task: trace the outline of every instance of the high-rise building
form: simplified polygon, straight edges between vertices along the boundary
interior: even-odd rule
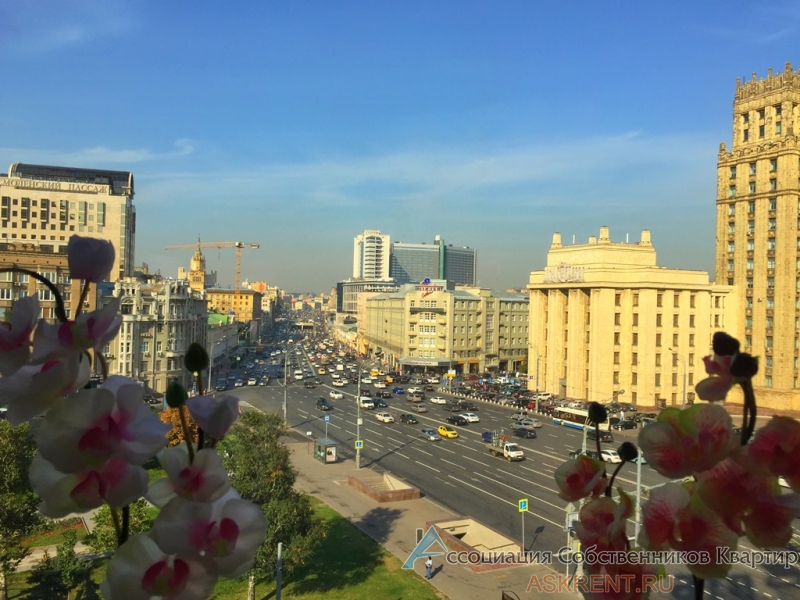
[[[716,229],[716,282],[735,286],[742,315],[731,332],[741,340],[745,351],[761,357],[759,372],[754,380],[761,406],[777,409],[797,409],[800,401],[798,358],[800,354],[800,138],[800,71],[794,72],[788,62],[783,73],[774,74],[770,68],[766,78],[758,80],[755,73],[748,83],[737,79],[733,108],[733,135],[730,152],[722,142],[718,157],[718,171]]]
[[[110,276],[111,281],[134,275],[135,208],[133,204],[134,182],[132,172],[21,164],[16,162],[10,168],[7,177],[0,177],[0,242],[29,244],[41,247],[44,252],[65,252],[70,237],[75,234],[108,240],[115,246],[116,258]]]
[[[445,244],[441,236],[436,235],[433,244],[422,243],[418,244],[397,242],[392,244],[389,275],[398,283],[418,283],[427,279],[443,279],[451,282],[456,285],[476,285],[477,251],[467,247],[457,247]]]
[[[390,236],[381,234],[379,230],[366,230],[361,234],[354,237],[353,278],[364,279],[387,279],[389,275]]]

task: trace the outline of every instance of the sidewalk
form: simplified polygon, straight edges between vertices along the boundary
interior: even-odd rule
[[[426,498],[386,503],[379,503],[347,484],[347,478],[356,473],[353,461],[348,458],[338,463],[325,465],[314,459],[308,449],[309,445],[291,436],[285,440],[293,454],[292,461],[298,473],[296,486],[300,491],[318,497],[379,543],[402,562],[406,561],[416,545],[415,533],[417,528],[423,528],[426,522],[458,516]],[[532,576],[551,575],[555,573],[547,564],[505,568],[476,573],[465,567],[453,565],[442,565],[441,559],[435,562],[436,568],[431,583],[443,596],[452,600],[500,600],[502,591],[512,592],[521,599],[535,597],[536,591],[526,592]],[[547,593],[548,600],[575,600],[576,595],[564,592]],[[420,576],[425,577],[424,560],[416,560],[415,570]],[[365,476],[369,474],[369,469],[362,469],[359,474]],[[387,513],[391,515],[391,522],[387,522]]]
[[[41,561],[46,551],[51,559],[56,557],[57,551],[57,545],[49,545],[32,548],[32,552],[25,558],[20,563],[16,570],[18,572],[33,570]],[[91,549],[83,543],[79,542],[75,545],[75,551],[78,556],[85,555],[87,556],[92,554]]]

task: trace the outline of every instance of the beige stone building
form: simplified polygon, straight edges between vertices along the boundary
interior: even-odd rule
[[[184,369],[183,359],[189,345],[194,341],[207,348],[207,319],[206,304],[200,293],[192,290],[187,280],[164,280],[147,285],[134,278],[126,278],[115,283],[112,295],[121,299],[121,312],[123,320],[118,336],[103,349],[109,366],[109,373],[131,377],[155,393],[163,393],[169,381],[176,379],[190,390],[193,383],[193,376]]]
[[[262,294],[253,290],[241,289],[238,294],[233,290],[207,289],[205,293],[208,301],[208,310],[223,314],[229,314],[232,310],[235,315],[235,320],[240,322],[247,323],[254,321],[261,321],[262,316],[261,301]]]
[[[707,272],[659,268],[648,230],[644,230],[639,243],[615,243],[610,240],[608,227],[601,227],[599,238],[590,237],[588,244],[562,245],[560,234],[555,232],[544,270],[531,272],[529,283],[530,299],[529,389],[535,389],[538,364],[539,389],[562,396],[606,402],[619,393],[620,399],[644,408],[651,408],[659,404],[680,406],[685,392],[690,401],[694,383],[705,376],[702,357],[709,354],[713,332],[731,325],[739,312],[732,286],[711,284]]]
[[[10,168],[7,176],[0,177],[0,242],[29,244],[42,247],[45,251],[58,253],[65,250],[70,237],[75,234],[109,240],[114,244],[116,259],[110,275],[110,280],[133,276],[135,227],[134,180],[131,172],[32,165],[14,163]]]
[[[196,291],[202,292],[208,287],[214,287],[217,283],[217,271],[206,272],[206,262],[200,246],[200,242],[198,239],[198,245],[195,252],[190,260],[190,265],[188,270],[181,266],[178,269],[178,279],[181,280],[185,279],[189,281],[192,289]]]
[[[761,407],[779,410],[800,410],[800,390],[798,386],[800,347],[800,138],[800,71],[794,73],[788,62],[783,73],[774,74],[770,68],[766,78],[759,81],[754,73],[750,82],[737,80],[733,108],[733,133],[731,150],[721,143],[718,159],[716,238],[716,281],[736,286],[735,293],[741,311],[734,322],[728,323],[728,330],[743,342],[744,350],[760,357],[760,370],[754,382]]]
[[[82,286],[82,281],[70,279],[66,253],[57,253],[47,248],[30,243],[15,242],[17,243],[0,242],[0,268],[13,266],[26,269],[40,274],[55,284],[64,302],[67,317],[73,318],[75,314],[75,305],[80,297]],[[55,298],[51,291],[43,284],[26,274],[5,272],[0,274],[0,320],[4,320],[10,312],[15,301],[21,298],[38,294],[40,303],[41,317],[55,323],[56,317],[55,309],[56,303]],[[89,293],[84,301],[83,311],[93,311],[96,307],[96,286],[91,283]]]
[[[378,294],[365,300],[365,331],[360,346],[364,348],[366,354],[382,351],[384,361],[391,366],[405,370],[420,368],[440,374],[451,368],[458,374],[481,373],[492,370],[517,371],[526,360],[528,333],[528,296],[494,292],[488,289],[472,287],[448,288],[445,280],[434,280],[429,284],[405,284],[396,292]]]

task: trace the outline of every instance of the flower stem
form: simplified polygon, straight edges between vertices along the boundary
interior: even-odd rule
[[[622,460],[619,464],[614,471],[609,482],[605,492],[606,497],[612,497],[612,490],[615,478],[623,466],[627,461]]]
[[[119,514],[116,509],[109,507],[110,512],[117,540],[119,547],[122,543],[122,531]]]
[[[693,578],[695,594],[694,593],[695,600],[703,600],[704,592],[704,579],[697,577],[693,575]]]
[[[201,395],[200,396],[204,395],[204,388],[203,377],[202,372],[198,372],[197,378],[198,386],[198,395]]]
[[[181,405],[178,409],[182,428],[187,446],[190,464],[194,462],[194,451],[192,443],[192,433],[189,428],[185,413],[186,409],[185,405]]]
[[[4,268],[0,269],[0,273],[7,272],[16,272],[26,274],[30,277],[32,277],[47,287],[54,297],[56,302],[55,311],[56,316],[61,323],[68,321],[68,317],[64,305],[63,299],[56,285],[40,274],[30,270],[18,267],[12,267],[10,268]]]
[[[198,427],[198,451],[202,449],[203,449],[204,443],[204,439],[205,435],[203,429]]]
[[[73,319],[77,319],[82,310],[84,302],[88,294],[89,290],[90,283],[87,281],[85,281],[81,293],[79,300],[76,306]]]
[[[757,410],[755,394],[753,388],[751,378],[747,378],[739,383],[744,393],[744,419],[741,437],[741,446],[746,445],[753,435],[756,423]]]
[[[129,535],[130,523],[130,509],[128,504],[122,510],[122,522],[121,533],[119,537],[120,541],[120,545],[124,544],[128,539]]]

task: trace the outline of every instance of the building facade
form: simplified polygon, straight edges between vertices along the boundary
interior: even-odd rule
[[[241,289],[238,294],[238,305],[237,302],[237,294],[234,290],[208,289],[204,293],[208,302],[208,310],[226,315],[233,314],[236,321],[247,323],[254,321],[261,321],[262,317],[261,306],[261,302],[262,294],[252,290]]]
[[[466,247],[455,247],[451,245],[446,245],[442,237],[436,234],[433,244],[420,244],[396,242],[391,247],[390,269],[389,274],[398,283],[419,283],[426,279],[444,279],[456,285],[467,285],[471,286],[477,284],[477,250]]]
[[[206,288],[215,286],[217,283],[217,271],[206,272],[206,262],[200,247],[200,242],[198,239],[198,245],[196,250],[190,261],[190,266],[188,271],[183,267],[178,267],[178,280],[185,279],[189,281],[193,290],[201,292]]]
[[[178,380],[191,391],[195,378],[184,368],[184,356],[190,344],[195,341],[207,348],[207,318],[206,303],[199,292],[194,291],[186,280],[164,280],[151,284],[146,284],[135,278],[127,278],[115,282],[112,296],[120,298],[122,322],[118,336],[107,345],[104,352],[109,368],[109,374],[131,377],[154,393],[163,394],[169,381]]]
[[[381,234],[380,230],[366,230],[361,234],[354,237],[353,266],[352,278],[371,279],[384,279],[389,278],[390,235]]]
[[[441,374],[452,368],[457,374],[482,373],[493,370],[517,371],[527,359],[528,325],[528,296],[493,292],[487,289],[466,287],[455,289],[444,280],[433,280],[426,284],[405,284],[396,292],[376,295],[365,300],[365,329],[362,345],[365,354],[381,353],[384,361],[393,367],[405,370],[425,370]]]
[[[70,279],[66,250],[56,252],[46,247],[20,242],[12,243],[0,241],[0,268],[14,266],[38,273],[55,285],[61,295],[68,318],[74,318],[76,305],[81,295],[82,281]],[[46,286],[27,274],[5,272],[0,274],[0,320],[7,320],[15,302],[23,297],[38,295],[40,306],[40,316],[51,322],[56,322],[56,298]],[[96,285],[91,284],[81,312],[90,312],[96,309]]]
[[[684,401],[692,401],[693,384],[706,376],[702,357],[710,354],[713,332],[733,326],[738,310],[733,286],[710,284],[707,272],[659,268],[648,230],[643,231],[640,243],[615,243],[610,240],[608,227],[601,227],[599,239],[593,235],[587,244],[562,246],[560,233],[554,234],[545,269],[531,273],[528,287],[530,298],[529,388],[553,393],[559,396],[598,401],[608,401],[615,397],[643,408],[662,406],[681,406]]]
[[[377,281],[357,280],[338,281],[336,291],[336,312],[340,314],[356,315],[358,311],[358,302],[359,296],[363,293],[379,293],[395,291],[400,287],[391,280]]]
[[[111,281],[134,275],[135,208],[133,204],[134,180],[131,172],[32,165],[16,163],[10,167],[7,177],[0,177],[0,242],[30,244],[43,247],[45,251],[58,253],[64,251],[71,236],[77,234],[111,241],[117,254],[110,276]]]
[[[777,410],[800,410],[800,250],[800,84],[800,70],[794,72],[788,62],[782,73],[774,74],[770,68],[766,78],[759,81],[754,73],[749,83],[737,79],[733,108],[733,132],[730,152],[722,142],[718,157],[718,170],[716,228],[716,281],[734,285],[738,304],[742,310],[738,319],[730,324],[729,331],[743,342],[743,350],[761,358],[759,372],[753,380],[761,406]]]

